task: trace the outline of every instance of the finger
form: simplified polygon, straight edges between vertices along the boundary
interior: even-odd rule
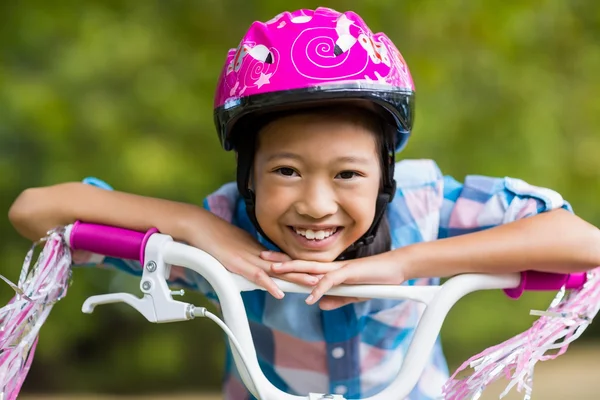
[[[306,300],[307,304],[311,305],[317,302],[328,291],[334,286],[344,283],[347,278],[349,268],[342,268],[328,273],[320,279],[318,284],[315,286]]]
[[[273,262],[277,262],[281,263],[293,260],[286,254],[281,252],[269,251],[263,251],[260,253],[260,257],[264,260]]]
[[[272,264],[271,269],[274,273],[284,273],[295,272],[306,273],[315,275],[320,274],[325,274],[340,268],[340,263],[324,263],[312,261],[296,260],[280,263],[276,263]]]
[[[349,304],[364,301],[366,300],[361,298],[355,297],[351,297],[329,296],[324,296],[319,303],[319,307],[323,310],[327,310],[325,311],[336,309]]]
[[[246,269],[245,273],[242,273],[242,276],[259,286],[264,288],[272,295],[277,299],[281,299],[284,297],[284,293],[267,273],[267,272],[262,269],[258,267],[251,267]]]
[[[313,286],[318,282],[318,278],[314,277],[310,274],[293,272],[287,273],[273,273],[271,270],[272,263],[270,261],[266,261],[260,258],[253,258],[249,262],[267,272],[268,275],[287,281],[298,284],[306,286]],[[286,254],[285,257],[289,258]]]
[[[305,286],[315,286],[318,282],[318,278],[314,277],[310,274],[291,272],[283,274],[274,274],[271,270],[272,262],[266,261],[259,257],[254,256],[245,262],[250,263],[253,267],[257,267],[261,270],[265,272],[267,276],[272,275],[283,280]],[[277,298],[283,298],[283,293],[273,280],[270,277],[269,280],[272,284],[280,292],[275,292],[277,293],[281,292],[281,297],[279,297],[271,291],[270,286],[268,288],[263,285],[271,294]],[[282,254],[289,259],[289,257],[283,253],[279,253]],[[265,277],[259,277],[264,281]],[[255,274],[259,274],[258,272],[254,272]]]
[[[314,286],[319,282],[319,278],[315,276],[309,274],[297,273],[288,273],[284,274],[280,274],[272,276],[289,282],[294,283],[305,286]]]

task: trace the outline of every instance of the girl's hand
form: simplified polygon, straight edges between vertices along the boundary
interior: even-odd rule
[[[306,286],[313,286],[318,282],[318,278],[305,273],[294,272],[278,273],[271,271],[272,261],[286,262],[291,259],[283,253],[268,252],[255,238],[245,231],[212,214],[206,213],[202,217],[201,223],[193,225],[192,234],[186,234],[186,242],[208,252],[220,262],[230,271],[237,274],[266,289],[270,294],[279,299],[283,298],[284,294],[271,277],[276,277],[294,283]],[[261,256],[269,257],[270,261],[260,257]]]
[[[326,263],[297,260],[282,262],[273,264],[271,268],[273,272],[278,274],[289,273],[304,273],[322,277],[307,298],[306,303],[310,305],[314,304],[322,298],[332,287],[344,284],[400,284],[404,281],[403,262],[389,252],[374,256],[353,260]],[[331,310],[353,302],[366,300],[353,297],[327,296],[320,301],[320,308],[324,310]]]

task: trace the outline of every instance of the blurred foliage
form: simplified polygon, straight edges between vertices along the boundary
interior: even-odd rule
[[[125,1],[28,0],[0,2],[0,210],[6,211],[22,189],[97,176],[121,190],[199,204],[206,195],[234,177],[233,156],[222,152],[212,125],[212,97],[218,74],[228,48],[236,46],[243,32],[253,20],[267,20],[284,9],[311,8],[321,5],[360,13],[374,31],[385,31],[399,47],[410,66],[417,86],[417,121],[412,140],[402,157],[436,159],[444,172],[460,179],[467,174],[520,177],[531,183],[556,189],[570,201],[578,214],[595,225],[600,225],[599,189],[600,165],[600,3],[587,0],[457,1],[420,0],[336,1],[219,0]],[[127,290],[137,293],[137,279],[110,271],[77,269],[68,297],[56,306],[43,329],[37,355],[24,389],[31,391],[80,392],[168,392],[218,388],[223,364],[223,342],[219,328],[207,321],[154,326],[126,306],[102,306],[91,316],[81,314],[81,304],[88,295]],[[498,292],[473,294],[455,307],[443,329],[443,340],[452,364],[529,327],[529,308],[545,308],[551,294],[528,294],[515,303]],[[0,221],[0,273],[16,280],[28,243],[15,234],[4,214]],[[5,304],[12,294],[8,286],[0,286],[0,303]],[[596,340],[600,329],[585,334],[585,339]],[[192,301],[203,302],[198,294],[187,294]]]

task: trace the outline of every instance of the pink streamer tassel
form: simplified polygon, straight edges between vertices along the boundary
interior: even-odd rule
[[[32,363],[39,336],[39,332],[54,304],[66,295],[71,275],[71,253],[62,236],[62,230],[58,229],[50,232],[48,236],[32,246],[25,258],[18,283],[16,285],[0,275],[1,279],[7,283],[15,290],[16,294],[4,307],[0,308],[0,400],[13,400],[17,398]],[[29,269],[35,247],[44,241],[45,244],[33,268]]]
[[[479,399],[485,388],[495,381],[503,377],[510,381],[500,398],[504,397],[511,390],[516,387],[518,392],[525,392],[524,399],[531,400],[534,368],[538,361],[552,360],[566,352],[570,343],[579,338],[599,311],[600,305],[600,266],[588,273],[588,280],[581,289],[568,292],[563,288],[559,292],[546,311],[532,311],[531,315],[541,316],[528,330],[498,345],[491,347],[471,358],[461,365],[444,386],[443,391],[445,400]],[[470,367],[474,370],[470,375],[461,379],[456,378],[458,374]],[[554,350],[554,354],[546,354]]]

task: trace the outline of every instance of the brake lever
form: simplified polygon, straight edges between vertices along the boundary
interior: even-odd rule
[[[157,250],[158,246],[147,249],[143,271],[139,287],[144,295],[141,299],[129,293],[115,293],[92,296],[86,299],[82,307],[82,312],[88,314],[92,313],[95,307],[100,305],[123,302],[134,308],[150,322],[158,323],[182,321],[193,319],[195,306],[189,303],[174,300],[172,295],[183,295],[185,291],[171,291],[166,283],[170,273],[170,266],[166,265]],[[172,240],[170,237],[163,240]]]
[[[146,295],[142,298],[138,298],[128,293],[111,293],[113,294],[98,295],[92,296],[86,299],[82,307],[82,312],[84,313],[91,314],[94,310],[96,306],[106,304],[122,302],[128,304],[142,314],[149,322],[157,322],[154,304],[151,296]]]

